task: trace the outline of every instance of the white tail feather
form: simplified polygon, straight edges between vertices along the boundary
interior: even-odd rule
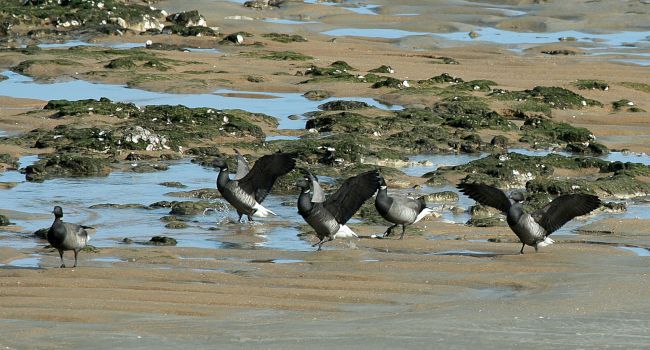
[[[433,213],[433,209],[426,207],[418,214],[418,215],[415,220],[414,223],[416,223],[423,219],[425,217],[432,213]]]
[[[255,210],[253,214],[253,216],[258,217],[267,217],[270,215],[277,216],[277,214],[272,211],[267,209],[258,203],[256,203],[253,208]]]
[[[344,225],[340,225],[340,226],[339,230],[335,233],[333,237],[336,238],[350,238],[357,237],[359,236],[348,227],[349,226]]]
[[[537,248],[544,247],[551,245],[556,242],[549,237],[546,237],[543,242],[538,242],[536,245]]]

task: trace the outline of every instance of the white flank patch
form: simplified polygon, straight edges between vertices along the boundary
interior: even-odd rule
[[[418,222],[428,215],[434,212],[433,211],[431,208],[424,208],[418,215],[415,220],[414,223],[416,223]]]
[[[546,237],[544,241],[537,243],[536,246],[537,248],[544,247],[551,245],[556,242],[549,237]]]
[[[347,226],[345,225],[341,225],[338,231],[334,234],[334,238],[349,238],[358,237],[358,235],[354,232]]]
[[[256,211],[254,211],[253,216],[260,217],[267,217],[271,215],[277,216],[277,214],[267,209],[258,203],[255,203],[254,207],[252,208]]]

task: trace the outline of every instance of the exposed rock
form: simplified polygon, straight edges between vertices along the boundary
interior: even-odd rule
[[[7,226],[11,224],[9,220],[6,216],[0,214],[0,226]]]
[[[295,34],[273,33],[269,33],[267,34],[263,34],[262,36],[270,39],[274,41],[285,43],[298,42],[307,42],[307,39],[306,39],[302,36]]]
[[[459,196],[456,192],[450,191],[441,191],[443,192],[438,192],[429,194],[424,197],[427,202],[456,202],[459,200]]]
[[[187,187],[187,186],[179,182],[161,182],[163,183],[159,183],[159,185],[167,187],[178,188],[183,188]]]
[[[215,188],[203,188],[205,189],[200,189],[183,192],[174,192],[166,193],[165,195],[173,197],[190,198],[194,198],[206,200],[212,200],[217,199],[222,197],[219,191]]]
[[[52,156],[44,160],[40,160],[35,164],[26,167],[25,172],[27,181],[43,181],[47,179],[59,177],[78,177],[101,176],[106,176],[110,173],[110,169],[107,165],[107,161],[102,158],[94,158],[73,154],[63,154]]]
[[[311,90],[302,95],[306,98],[310,100],[316,101],[326,99],[331,97],[332,93],[328,91],[322,90]]]
[[[189,226],[186,222],[180,221],[170,221],[172,222],[168,222],[165,226],[165,228],[172,229],[183,229],[189,227]]]
[[[380,65],[382,66],[369,70],[369,72],[378,73],[382,73],[391,74],[395,73],[394,69],[392,67],[385,65]]]
[[[318,106],[319,109],[327,111],[342,110],[354,110],[359,109],[370,108],[371,106],[365,102],[355,101],[337,100],[322,104]]]
[[[165,246],[173,246],[177,245],[177,242],[175,238],[164,236],[155,236],[150,239],[150,241],[144,242],[142,244],[150,245]]]
[[[228,206],[222,202],[195,201],[185,201],[181,202],[172,202],[171,208],[170,215],[196,215],[203,214],[207,210],[221,211],[228,210]]]
[[[172,14],[166,17],[167,21],[172,22],[172,23],[186,27],[196,27],[194,26],[206,27],[207,23],[204,17],[196,10],[181,12]]]

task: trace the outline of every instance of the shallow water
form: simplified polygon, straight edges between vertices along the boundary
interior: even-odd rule
[[[5,96],[17,98],[32,98],[36,97],[42,100],[65,99],[71,100],[107,98],[120,102],[132,102],[139,106],[152,105],[184,105],[188,107],[209,107],[217,109],[241,109],[251,112],[267,114],[279,119],[279,129],[302,129],[305,125],[305,120],[290,120],[287,116],[318,110],[318,105],[331,101],[340,100],[352,100],[365,102],[376,108],[394,110],[403,108],[399,106],[388,106],[370,98],[331,98],[320,101],[312,101],[305,98],[300,93],[263,93],[218,89],[214,93],[194,94],[175,94],[147,91],[122,85],[95,83],[79,80],[62,81],[46,83],[38,83],[29,77],[9,71],[0,72],[9,78],[0,82],[0,96]],[[256,94],[261,98],[250,98]]]
[[[620,246],[622,247],[615,247],[618,249],[629,251],[630,251],[641,257],[650,257],[650,250],[646,248],[636,247]]]
[[[650,60],[646,59],[612,59],[611,61],[613,62],[629,64],[637,65],[642,66],[650,66]]]
[[[277,24],[294,25],[315,24],[320,22],[314,21],[306,21],[294,20],[275,18],[267,18],[263,20],[265,22]]]
[[[451,41],[474,42],[487,42],[510,45],[558,43],[560,38],[575,38],[577,42],[596,44],[601,46],[616,47],[623,47],[622,44],[648,41],[647,37],[650,36],[650,31],[634,32],[630,31],[602,34],[594,34],[575,31],[566,31],[542,33],[524,32],[516,32],[487,27],[479,27],[472,30],[480,35],[474,39],[468,35],[468,31],[444,33],[417,32],[393,29],[375,28],[370,29],[366,28],[341,28],[323,32],[323,34],[333,36],[351,36],[394,39],[403,38],[408,36],[425,35],[429,35]]]
[[[3,198],[0,208],[36,214],[49,214],[55,204],[64,207],[65,220],[95,227],[90,243],[98,247],[107,247],[120,245],[123,238],[127,237],[137,242],[147,241],[154,235],[164,235],[176,238],[179,246],[224,249],[280,249],[300,251],[311,251],[310,241],[314,238],[300,239],[301,227],[304,223],[294,206],[284,206],[284,202],[295,202],[296,196],[269,196],[263,204],[277,213],[278,217],[259,219],[252,223],[236,224],[236,214],[229,206],[227,211],[211,211],[206,214],[186,217],[189,227],[182,229],[168,229],[159,218],[169,214],[169,208],[151,209],[88,209],[91,205],[107,203],[148,205],[157,201],[192,200],[169,195],[180,190],[158,185],[163,182],[178,181],[187,186],[183,191],[205,188],[214,188],[217,172],[213,169],[205,168],[185,160],[170,162],[168,171],[149,173],[115,172],[106,177],[53,179],[42,183],[25,182],[24,175],[16,171],[6,171],[0,175],[0,182],[19,182],[13,189],[2,190]],[[24,220],[10,219],[22,228],[22,232],[0,232],[0,244],[20,249],[38,246],[47,243],[31,236],[32,231],[51,226],[52,218]],[[556,235],[570,234],[575,228],[605,217],[630,218],[650,218],[650,205],[631,203],[624,214],[604,214],[570,222],[559,230]],[[428,204],[442,214],[442,220],[462,224],[470,218],[468,213],[454,214],[447,209],[453,206],[469,208],[475,202],[461,194],[458,202]],[[403,190],[389,189],[389,194],[415,197],[439,191],[459,191],[451,185],[435,187],[425,185],[417,189]],[[465,163],[470,158],[454,155],[435,155],[435,166]],[[608,157],[617,160],[640,160],[647,164],[650,157],[612,153]],[[20,159],[20,166],[24,167],[37,160],[37,156],[27,156]],[[335,179],[323,176],[320,181],[330,183]],[[536,151],[540,156],[549,152]],[[356,218],[350,223],[361,223]],[[421,159],[426,156],[418,156],[413,159]]]
[[[301,138],[296,136],[295,136],[275,135],[273,136],[266,136],[265,141],[269,142],[272,141],[280,141],[278,140],[287,141],[291,141],[298,140]]]
[[[297,235],[300,231],[294,227],[302,223],[295,207],[282,206],[282,202],[296,200],[291,196],[270,196],[263,204],[272,209],[280,216],[247,224],[235,224],[236,214],[233,210],[209,212],[205,215],[187,217],[189,227],[184,229],[167,229],[160,218],[169,214],[170,208],[150,209],[88,209],[91,205],[104,203],[125,204],[149,204],[163,200],[194,200],[169,196],[175,190],[158,184],[167,181],[179,181],[187,186],[183,191],[214,187],[217,173],[212,169],[203,168],[186,160],[171,163],[168,171],[151,173],[114,172],[107,177],[54,179],[41,183],[26,182],[23,175],[15,171],[8,171],[0,175],[0,181],[20,181],[17,186],[9,190],[3,190],[3,199],[0,209],[18,209],[25,213],[49,214],[55,204],[64,207],[64,220],[95,227],[96,231],[91,233],[91,244],[98,247],[117,246],[125,236],[137,242],[148,241],[152,236],[159,235],[171,236],[177,239],[179,247],[226,248],[232,247],[231,239],[233,234],[249,234],[256,242],[250,244],[250,248],[301,250],[311,250],[309,243],[300,239]],[[1,232],[0,239],[1,245],[19,248],[29,248],[46,242],[24,235],[51,225],[52,219],[12,220],[15,224],[23,228],[23,233]],[[35,160],[34,156],[21,159],[21,167]]]
[[[43,43],[36,45],[43,49],[67,48],[77,46],[83,46],[104,47],[116,49],[145,48],[145,42],[137,43],[111,43],[107,42],[93,43],[77,40],[73,40],[60,43]]]
[[[23,268],[39,268],[41,263],[41,260],[40,255],[35,254],[30,257],[26,258],[22,258],[13,260],[7,264],[7,266]]]
[[[346,3],[340,3],[323,1],[313,0],[304,0],[304,3],[309,4],[315,4],[327,6],[334,6],[346,9],[354,12],[358,14],[369,15],[377,15],[377,12],[375,10],[381,7],[380,5],[361,3],[355,4],[352,6],[346,6]]]

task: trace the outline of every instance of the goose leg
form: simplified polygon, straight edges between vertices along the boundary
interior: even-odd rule
[[[402,240],[404,238],[405,230],[405,226],[406,225],[402,224],[402,232],[399,239]]]
[[[520,254],[524,254],[523,249],[524,251],[525,243],[522,243],[522,247],[520,251]]]
[[[383,236],[384,237],[388,237],[391,233],[392,235],[392,231],[397,225],[398,224],[393,224],[395,225],[390,226],[385,232]]]
[[[58,250],[59,252],[60,257],[61,261],[60,269],[61,268],[65,268],[65,265],[63,259],[63,254],[64,254],[63,250]]]
[[[253,222],[254,221],[251,215],[247,215],[247,218],[249,222]]]
[[[73,268],[75,268],[77,265],[77,259],[79,250],[75,249],[74,251],[74,255],[75,261]]]
[[[243,213],[242,213],[238,211],[237,212],[239,217],[238,219],[238,223],[242,223],[242,221]]]
[[[316,243],[311,245],[313,247],[314,247],[318,246],[318,250],[320,250],[321,246],[320,248],[320,245],[323,243],[325,239],[323,238],[324,239],[320,239],[319,242]]]

